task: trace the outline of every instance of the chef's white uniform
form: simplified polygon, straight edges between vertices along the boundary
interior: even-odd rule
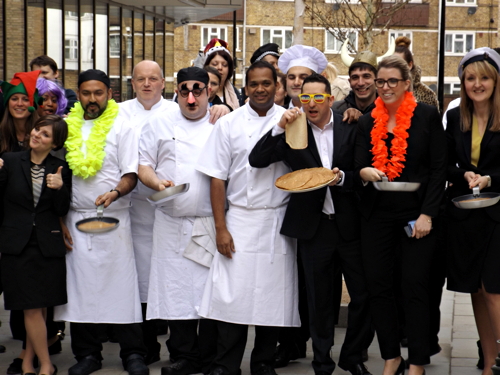
[[[190,187],[187,193],[156,207],[154,224],[153,247],[147,307],[147,319],[183,320],[199,319],[198,311],[208,271],[208,268],[184,257],[183,252],[190,240],[194,221],[196,217],[212,216],[210,200],[210,177],[194,169],[202,149],[214,127],[209,121],[209,113],[198,121],[187,120],[178,108],[151,117],[143,129],[140,142],[140,164],[151,167],[156,173],[158,178],[173,181],[175,185],[189,183]]]
[[[138,276],[140,299],[142,304],[147,302],[151,257],[153,244],[154,207],[145,198],[155,192],[145,186],[139,180],[136,187],[131,194],[131,202],[130,215],[133,245]],[[128,122],[135,131],[139,140],[144,125],[150,117],[158,113],[162,113],[173,108],[178,108],[177,103],[162,98],[148,110],[135,98],[118,104],[120,107],[119,117]]]
[[[248,157],[256,142],[279,121],[285,109],[275,105],[269,110],[266,116],[261,117],[247,104],[220,119],[206,144],[198,162],[198,170],[212,177],[227,181],[226,193],[229,206],[226,216],[227,228],[233,238],[235,250],[230,260],[219,253],[215,255],[206,284],[199,314],[204,317],[237,324],[267,326],[299,326],[296,257],[296,245],[295,240],[279,234],[289,194],[275,188],[274,183],[277,178],[291,170],[281,161],[263,169],[257,169],[249,166]]]
[[[55,307],[54,320],[60,320],[83,323],[129,323],[142,322],[142,318],[135,262],[130,229],[129,209],[130,205],[130,195],[125,196],[112,203],[104,212],[105,216],[114,217],[120,220],[119,227],[109,232],[94,234],[83,233],[77,230],[75,225],[79,220],[96,216],[95,200],[100,195],[109,191],[117,186],[122,176],[128,173],[137,173],[138,159],[138,142],[135,131],[122,120],[118,116],[107,136],[105,150],[106,155],[101,169],[96,175],[85,179],[73,175],[71,207],[66,220],[66,224],[73,238],[73,250],[66,255],[67,269],[67,284],[68,304]],[[94,121],[90,120],[83,123],[82,132],[84,140],[88,138]]]

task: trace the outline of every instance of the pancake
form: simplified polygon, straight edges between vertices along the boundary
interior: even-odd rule
[[[335,173],[329,169],[321,167],[322,168],[312,168],[299,170],[289,173],[278,178],[275,183],[275,186],[283,190],[293,191],[297,191],[319,187],[324,185],[335,178]]]
[[[104,229],[111,228],[117,225],[115,224],[117,223],[111,223],[105,222],[98,220],[94,221],[92,221],[83,223],[78,225],[78,229],[86,231],[91,230]]]

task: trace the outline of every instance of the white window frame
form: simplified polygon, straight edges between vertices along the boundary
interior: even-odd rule
[[[64,51],[65,60],[70,61],[78,61],[79,55],[78,37],[67,37],[65,38],[64,49],[65,53]],[[66,57],[66,54],[67,50],[70,57]],[[68,40],[70,43],[70,45],[65,44]]]
[[[203,50],[206,46],[213,38],[217,38],[222,40],[227,41],[228,32],[226,26],[214,25],[209,25],[205,26],[201,26],[200,40],[200,49]],[[208,30],[208,38],[206,42],[205,43],[204,38],[205,30]]]
[[[463,0],[463,2],[460,2],[460,0],[446,0],[446,6],[468,7],[473,7],[477,6],[477,0]]]
[[[293,45],[293,27],[266,27],[260,29],[260,46],[269,43],[275,43],[275,39],[282,39],[281,45],[284,47],[280,49],[281,53],[287,49],[286,44],[286,33],[290,32],[292,37],[289,48]],[[270,31],[270,36],[269,40],[264,41],[264,31]],[[274,33],[278,31],[283,32],[282,36]]]
[[[466,46],[467,36],[472,36],[472,43],[471,50],[475,48],[475,32],[471,31],[459,31],[457,32],[449,31],[445,33],[445,56],[463,56],[467,53]],[[460,42],[462,40],[457,36],[462,36],[463,38],[464,47],[462,51],[457,51],[459,52],[454,51],[454,47],[456,42]],[[446,50],[446,44],[448,37],[452,37],[452,51],[450,52]]]
[[[444,94],[447,95],[460,95],[461,88],[460,86],[460,82],[445,82],[444,85]]]
[[[345,41],[341,41],[336,38],[327,30],[325,30],[325,46],[324,53],[327,54],[339,54],[341,50],[342,45]],[[351,33],[354,33],[355,35],[354,49],[357,50],[358,48],[358,42],[359,38],[358,31],[354,29],[340,29],[343,31]],[[329,49],[328,46],[328,39],[330,38],[334,38],[334,49]]]
[[[341,5],[346,2],[347,2],[351,4],[359,4],[360,0],[325,0],[325,4],[337,4]]]
[[[388,42],[390,45],[391,37],[394,37],[394,40],[401,36],[405,36],[409,38],[412,42],[410,45],[409,50],[412,51],[413,44],[413,33],[412,31],[400,30],[389,30],[388,37]]]
[[[241,51],[240,46],[240,41],[241,27],[237,26],[236,29],[236,46],[235,50],[239,52]]]

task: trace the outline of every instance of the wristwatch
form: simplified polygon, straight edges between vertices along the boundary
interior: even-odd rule
[[[486,177],[488,179],[487,188],[491,187],[491,177],[489,175],[487,175],[483,177]]]
[[[115,192],[113,191],[117,192],[118,196],[117,197],[114,201],[118,200],[121,196],[121,193],[118,189],[114,188],[116,189],[112,189],[108,192]]]

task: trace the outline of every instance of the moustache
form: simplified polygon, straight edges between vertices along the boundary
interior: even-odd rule
[[[98,103],[93,102],[89,102],[86,106],[85,109],[88,109],[91,105],[92,107],[92,105],[97,107],[100,111],[100,107]]]

